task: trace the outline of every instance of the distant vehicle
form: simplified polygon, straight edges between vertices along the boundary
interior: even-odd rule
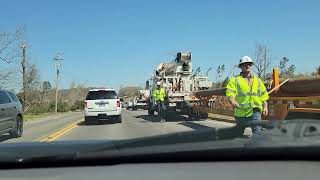
[[[136,99],[134,103],[133,110],[142,109],[146,110],[147,108],[147,104],[146,99],[142,98],[144,99],[140,98],[136,98]]]
[[[17,138],[22,136],[23,132],[23,114],[22,105],[17,97],[13,92],[4,90],[0,90],[0,133],[1,135],[7,133],[13,138]]]
[[[125,108],[126,104],[125,106],[126,103],[125,103],[123,98],[120,98],[121,106],[123,108]]]
[[[121,109],[122,109],[120,100],[115,90],[113,89],[93,89],[88,92],[85,102],[85,123],[88,124],[91,122],[97,122],[97,120],[114,120],[118,123],[122,123]]]
[[[150,95],[150,92],[147,90],[139,90],[139,95],[138,97],[134,97],[133,100],[129,101],[129,104],[127,109],[131,109],[130,108],[133,110],[142,109],[146,110],[147,108],[147,99]]]
[[[128,111],[131,107],[132,110],[133,105],[133,101],[131,99],[129,102],[128,100],[127,107]]]
[[[121,107],[124,108],[126,107],[126,103],[125,102],[121,102]]]

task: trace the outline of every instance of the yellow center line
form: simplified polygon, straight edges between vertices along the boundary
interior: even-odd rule
[[[44,138],[40,139],[40,142],[49,142],[53,141],[57,139],[63,135],[67,133],[78,126],[78,123],[82,121],[82,120],[82,119],[75,122],[70,124],[58,131]]]

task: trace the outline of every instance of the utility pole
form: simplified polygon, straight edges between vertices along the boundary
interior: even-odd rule
[[[55,105],[55,112],[57,115],[58,111],[58,101],[59,85],[60,74],[61,64],[61,60],[64,60],[61,57],[61,56],[60,52],[58,52],[56,57],[54,58],[56,69],[56,90]]]
[[[26,81],[26,44],[24,43],[21,44],[22,52],[22,59],[21,63],[22,67],[23,83],[23,110],[24,112],[27,104],[26,101],[27,92]]]

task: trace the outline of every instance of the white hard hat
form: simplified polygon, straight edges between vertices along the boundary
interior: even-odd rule
[[[253,60],[248,56],[245,56],[241,57],[241,58],[239,62],[238,67],[242,66],[241,65],[241,64],[246,63],[252,63],[253,65]]]
[[[157,86],[161,85],[161,82],[158,81],[157,84]]]

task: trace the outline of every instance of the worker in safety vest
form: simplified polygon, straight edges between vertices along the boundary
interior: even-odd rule
[[[154,89],[153,94],[153,96],[156,102],[158,107],[161,106],[159,107],[163,109],[161,110],[165,110],[164,99],[165,101],[166,94],[165,89],[161,87],[161,82],[157,82],[157,87],[158,88]],[[161,120],[161,122],[164,122],[164,120]]]
[[[256,122],[261,121],[261,114],[265,116],[268,115],[268,106],[267,101],[269,97],[268,93],[264,84],[260,78],[252,73],[253,62],[251,58],[247,56],[241,58],[238,66],[242,71],[239,75],[231,78],[227,85],[226,94],[232,107],[235,109],[234,114],[237,125],[242,128],[242,133],[245,128],[247,123],[252,123]],[[251,127],[253,134],[259,133],[263,127],[254,125]]]

